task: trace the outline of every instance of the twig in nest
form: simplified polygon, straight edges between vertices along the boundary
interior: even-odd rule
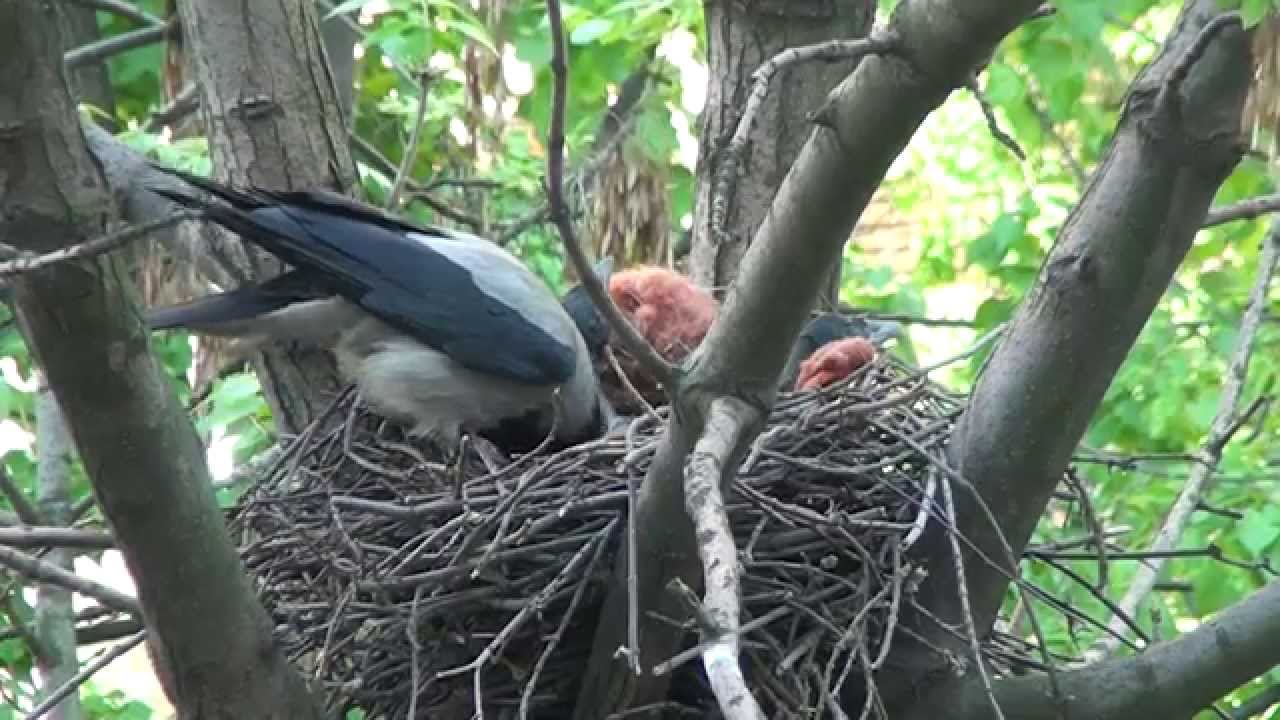
[[[538,658],[522,693],[519,714],[521,720],[527,718],[529,705],[538,680],[549,659],[562,640],[566,629],[573,618],[589,583],[584,581],[579,583],[572,596],[559,624]],[[602,556],[606,543],[602,540],[611,534],[616,524],[616,520],[610,523],[598,537],[601,541],[594,543],[594,549],[582,575],[589,579]]]
[[[611,346],[605,345],[604,353],[612,369],[624,387],[640,405],[652,419],[661,420],[656,411],[639,391],[621,366]]]
[[[386,209],[395,210],[399,204],[401,194],[411,174],[413,165],[416,161],[421,132],[424,125],[429,91],[433,75],[429,72],[421,72],[418,77],[419,92],[417,112],[401,162],[386,200]]]
[[[149,222],[124,228],[70,247],[43,254],[22,253],[17,257],[0,264],[0,277],[6,277],[41,269],[50,265],[66,261],[91,257],[114,250],[130,241],[155,231],[192,218],[196,215],[190,211],[184,211]]]
[[[605,317],[620,343],[652,376],[668,388],[672,387],[675,370],[640,334],[622,314],[607,292],[601,280],[594,272],[577,239],[563,194],[564,131],[567,96],[567,55],[559,0],[546,0],[553,50],[551,65],[554,83],[553,101],[547,153],[547,188],[551,216],[559,231],[566,251],[581,281],[597,308]]]
[[[721,492],[721,486],[730,456],[753,421],[755,410],[735,399],[719,398],[712,402],[701,438],[697,442],[686,463],[684,485],[686,511],[692,520],[704,571],[704,596],[702,602],[702,616],[712,625],[710,642],[702,653],[704,667],[722,712],[727,720],[764,718],[763,713],[747,686],[739,664],[740,566],[729,520]]]
[[[60,686],[46,698],[26,716],[26,720],[38,720],[43,717],[74,692],[100,670],[141,643],[146,638],[146,632],[142,631],[125,641],[104,652],[88,664],[79,672]]]
[[[948,536],[951,548],[957,581],[957,587],[966,635],[969,641],[975,665],[997,720],[1004,720],[1004,713],[995,697],[990,678],[982,655],[980,642],[977,636],[968,591],[962,551],[956,533],[950,532]],[[949,479],[943,478],[940,483],[945,505],[945,512],[952,526],[956,527],[956,507]]]
[[[1025,153],[1016,141],[1000,127],[992,105],[978,84],[976,77],[970,77],[965,85],[977,101],[987,124],[988,130],[997,141],[1016,156],[1021,161],[1026,161]]]
[[[713,188],[712,208],[709,214],[709,241],[718,242],[726,233],[728,207],[732,200],[742,154],[749,140],[749,136],[769,91],[769,86],[778,72],[794,64],[819,60],[827,62],[857,59],[869,54],[881,54],[892,52],[899,42],[897,36],[888,30],[873,30],[868,37],[855,40],[836,40],[783,50],[764,62],[753,74],[753,86],[735,130],[723,152]]]

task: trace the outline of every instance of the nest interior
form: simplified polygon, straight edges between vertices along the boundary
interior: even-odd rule
[[[520,455],[495,468],[470,451],[454,472],[395,426],[372,415],[350,390],[284,451],[230,513],[230,527],[284,647],[338,711],[357,706],[369,717],[472,718],[478,696],[485,717],[565,718],[571,716],[605,596],[616,587],[614,562],[625,549],[626,524],[665,425],[666,408],[639,416],[623,433],[555,453]],[[830,705],[843,688],[865,686],[891,646],[897,610],[912,594],[919,573],[904,554],[926,523],[933,463],[948,438],[962,401],[891,357],[881,356],[840,384],[821,392],[782,394],[725,497],[742,565],[742,661],[749,685],[768,717],[838,717]],[[698,658],[696,608],[670,621],[688,625],[686,650],[669,661],[674,699],[660,716],[719,717]]]

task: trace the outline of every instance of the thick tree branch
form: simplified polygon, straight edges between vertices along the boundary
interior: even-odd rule
[[[1081,669],[1058,673],[1067,703],[1062,709],[1068,717],[1095,720],[1119,720],[1133,718],[1187,717],[1237,687],[1270,670],[1280,658],[1274,639],[1280,632],[1280,581],[1274,581],[1189,634],[1152,647],[1139,656],[1110,659]],[[979,684],[962,679],[940,686],[901,715],[902,720],[922,720],[944,717],[954,720],[975,720],[990,717],[990,703]],[[1022,720],[1056,720],[1061,716],[1047,689],[1043,674],[1004,679],[995,684],[996,697],[1007,713]]]
[[[970,482],[957,496],[959,529],[987,557],[1002,558],[1004,541],[1020,553],[1107,387],[1188,250],[1216,191],[1238,160],[1237,127],[1250,76],[1249,48],[1237,22],[1228,23],[1209,41],[1200,40],[1203,29],[1222,14],[1213,0],[1192,0],[1185,9],[1161,56],[1136,78],[1111,146],[1042,268],[1041,275],[988,362],[953,435],[949,451],[953,467]],[[916,599],[944,623],[958,623],[962,617],[945,532],[934,526],[916,547],[918,559],[931,569]],[[976,625],[989,628],[1014,568],[991,566],[967,549],[966,577]],[[896,655],[884,674],[887,683],[910,682],[947,663],[923,642],[897,642]],[[908,620],[926,642],[955,650],[956,639],[922,615]],[[994,528],[974,496],[975,489],[1001,525]],[[904,690],[881,684],[886,693]]]
[[[693,587],[701,579],[692,528],[684,512],[680,478],[684,459],[702,430],[706,409],[715,398],[731,394],[759,410],[769,407],[786,357],[855,223],[892,163],[924,118],[988,58],[999,41],[1040,5],[1036,2],[924,0],[899,4],[887,31],[900,38],[899,50],[890,56],[867,55],[814,116],[817,125],[777,193],[748,250],[720,314],[675,392],[675,413],[655,455],[633,520],[643,541],[638,562],[643,674],[637,677],[613,653],[624,641],[627,604],[624,562],[617,565],[617,581],[606,600],[575,717],[585,720],[665,699],[667,678],[651,674],[650,668],[676,653],[684,632],[654,619],[653,612],[678,618],[683,610],[664,593],[653,591],[677,576]],[[726,465],[726,474],[736,471],[741,449]],[[743,433],[745,443],[759,431],[758,426]]]
[[[183,717],[318,717],[314,701],[275,645],[270,622],[257,600],[229,540],[212,490],[199,440],[154,356],[125,272],[111,255],[56,264],[18,277],[14,284],[16,301],[37,358],[60,405],[99,502],[136,585],[152,649]],[[116,213],[98,167],[90,156],[61,71],[66,9],[61,3],[36,4],[20,0],[0,0],[0,115],[0,172],[12,180],[0,201],[0,235],[22,243],[23,251],[42,254],[101,235],[115,223]],[[0,547],[0,556],[19,561],[22,554]],[[113,605],[132,611],[133,602]]]
[[[1275,219],[1264,241],[1254,285],[1250,293],[1219,401],[1206,441],[1197,456],[1186,483],[1150,548],[1155,553],[1173,550],[1208,489],[1226,446],[1241,426],[1236,410],[1243,391],[1258,330],[1267,305],[1268,291],[1280,257],[1280,219]],[[1164,565],[1164,557],[1154,557],[1138,566],[1123,599],[1119,604],[1122,615],[1135,617],[1139,606],[1151,591]],[[1111,654],[1119,646],[1119,640],[1113,635],[1101,640],[1099,650],[1104,654]],[[1120,616],[1108,623],[1116,634],[1126,631],[1126,624]]]

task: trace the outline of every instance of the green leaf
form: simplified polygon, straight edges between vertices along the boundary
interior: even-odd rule
[[[967,259],[969,264],[991,269],[998,267],[1014,244],[1025,234],[1025,223],[1017,214],[1003,213],[997,218],[988,231],[971,242],[967,250]]]
[[[1011,316],[1016,304],[1007,300],[996,298],[989,298],[980,305],[974,315],[974,323],[978,329],[983,330],[994,327],[999,324],[1008,320]]]
[[[373,0],[346,0],[334,6],[332,10],[325,15],[324,19],[330,19],[340,15],[344,15],[363,8],[366,5]]]
[[[1244,547],[1255,557],[1259,556],[1280,537],[1280,508],[1273,506],[1268,506],[1263,509],[1246,511],[1244,520],[1237,524],[1235,533]]]
[[[515,38],[513,44],[516,51],[516,56],[521,60],[537,68],[542,68],[548,66],[553,54],[553,45],[547,33],[536,33]]]
[[[989,66],[985,92],[989,100],[996,105],[1005,106],[1013,105],[1022,102],[1026,95],[1026,84],[1016,71],[1003,63],[994,63]]]
[[[597,17],[587,20],[576,27],[570,34],[570,42],[574,45],[587,45],[609,32],[614,27],[614,22],[606,18]]]
[[[1258,24],[1267,13],[1272,8],[1273,0],[1243,0],[1240,7],[1241,16],[1245,27],[1250,28]]]

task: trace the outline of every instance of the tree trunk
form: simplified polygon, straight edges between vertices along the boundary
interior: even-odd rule
[[[326,188],[350,193],[358,186],[338,94],[326,61],[314,3],[307,0],[264,0],[250,4],[225,0],[185,0],[179,4],[186,47],[191,56],[194,79],[201,86],[201,112],[209,139],[214,175],[219,180],[278,189]],[[272,348],[257,356],[254,362],[279,430],[296,433],[317,415],[341,384],[332,358],[324,351],[296,348]],[[205,252],[213,256],[227,277],[213,278],[227,286],[277,274],[283,266],[271,256],[221,232],[207,229],[199,234]]]
[[[830,91],[856,67],[857,61],[814,63],[781,71],[762,105],[741,158],[721,237],[710,228],[714,187],[723,161],[722,153],[734,131],[753,85],[752,74],[760,65],[785,49],[837,39],[851,39],[867,35],[874,18],[875,3],[867,0],[713,0],[705,4],[710,77],[706,103],[701,116],[700,143],[690,268],[691,277],[702,286],[721,290],[735,278],[744,253],[769,208],[780,185],[810,134],[810,116],[824,104]]]
[[[154,356],[126,273],[114,257],[63,263],[16,278],[13,288],[19,312],[30,333],[32,354],[43,367],[108,522],[134,580],[154,651],[172,673],[175,704],[184,718],[320,718],[319,710],[299,676],[288,666],[274,640],[270,620],[258,602],[229,541],[211,487],[201,444]],[[114,224],[117,216],[98,165],[89,154],[61,67],[68,27],[65,3],[0,0],[0,128],[0,235],[29,252],[45,252],[88,240]]]

